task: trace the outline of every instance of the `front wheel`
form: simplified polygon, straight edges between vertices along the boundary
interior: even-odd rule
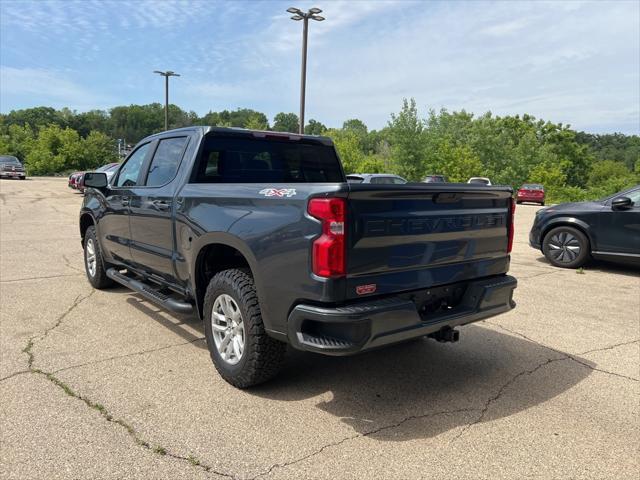
[[[97,289],[103,289],[111,286],[115,283],[106,275],[106,267],[103,259],[101,250],[97,238],[95,226],[91,226],[85,231],[84,244],[84,257],[85,269],[87,277],[92,286]]]
[[[560,226],[555,228],[548,232],[543,241],[543,252],[546,258],[555,266],[565,268],[577,268],[585,264],[589,257],[590,253],[590,248],[589,241],[583,232],[572,227],[564,226]]]
[[[219,374],[229,383],[239,388],[246,388],[266,381],[274,377],[279,371],[283,363],[286,350],[286,344],[269,337],[265,331],[253,278],[247,272],[237,269],[230,269],[218,273],[211,279],[205,295],[204,306],[205,335],[212,360]]]

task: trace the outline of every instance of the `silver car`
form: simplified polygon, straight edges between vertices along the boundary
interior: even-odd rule
[[[348,183],[382,184],[406,184],[407,180],[397,175],[391,174],[350,174],[346,176]]]

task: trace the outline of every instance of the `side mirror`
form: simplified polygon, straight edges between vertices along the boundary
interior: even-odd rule
[[[631,199],[628,197],[621,196],[623,197],[617,197],[612,200],[611,205],[612,210],[624,210],[632,207],[633,203]]]
[[[88,172],[84,174],[84,186],[99,189],[105,188],[108,183],[106,174],[102,172]]]

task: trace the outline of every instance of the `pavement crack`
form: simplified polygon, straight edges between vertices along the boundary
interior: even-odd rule
[[[171,452],[161,445],[153,445],[139,434],[132,425],[119,418],[114,417],[103,405],[88,398],[75,391],[75,390],[52,373],[31,367],[31,373],[42,375],[59,388],[67,395],[73,398],[81,401],[88,407],[98,412],[107,422],[115,424],[124,429],[136,444],[156,454],[187,462],[193,466],[215,474],[229,478],[234,478],[233,476],[216,470],[209,466],[202,463],[199,459],[192,455],[186,456],[181,455]]]
[[[29,370],[20,370],[22,371],[15,372],[11,374],[4,377],[0,378],[0,382],[2,382],[10,379],[23,374],[33,373]]]
[[[570,359],[566,355],[561,358],[549,358],[531,369],[524,370],[511,377],[508,381],[503,384],[494,395],[488,398],[480,412],[479,416],[474,421],[463,427],[457,435],[452,439],[450,443],[457,441],[464,433],[475,425],[482,422],[491,406],[503,396],[510,386],[514,384],[518,379],[526,375],[531,375],[535,373],[539,370],[554,362]]]
[[[70,259],[64,254],[62,254],[62,259],[64,260],[65,264],[65,266],[72,270],[82,273],[84,273],[84,271],[73,265],[71,263]]]
[[[97,364],[107,362],[107,361],[120,359],[139,355],[143,355],[181,346],[192,344],[206,339],[204,337],[199,337],[192,340],[176,344],[168,345],[161,347],[129,353],[92,361],[80,364],[73,365],[65,367],[53,371],[50,373],[55,373]]]
[[[485,320],[484,322],[525,339],[541,347],[557,353],[565,358],[570,360],[588,369],[635,382],[640,382],[640,379],[602,369],[582,361],[578,356],[584,355],[592,353],[614,349],[621,346],[640,342],[640,339],[620,343],[605,347],[598,348],[575,354],[566,353],[539,342],[519,332],[507,328],[501,325]]]
[[[58,387],[67,395],[82,402],[88,407],[96,411],[107,421],[123,428],[136,444],[156,454],[187,462],[191,465],[217,475],[234,479],[233,475],[218,471],[203,463],[196,457],[192,455],[185,456],[172,452],[160,445],[152,446],[150,442],[141,436],[132,425],[119,418],[115,418],[103,405],[82,395],[55,375],[55,372],[50,372],[34,367],[35,356],[34,349],[37,340],[41,340],[48,336],[52,331],[59,327],[67,316],[84,301],[91,297],[96,291],[92,290],[89,294],[83,297],[78,295],[71,304],[56,320],[53,325],[44,330],[41,334],[30,337],[22,351],[28,356],[28,370],[18,372],[3,379],[7,379],[19,374],[28,373],[41,375]],[[127,356],[140,354],[140,351]],[[199,338],[194,341],[203,339]]]
[[[640,338],[635,340],[629,341],[619,343],[605,347],[590,350],[579,353],[575,355],[586,355],[592,353],[603,351],[611,350],[619,347],[629,345],[640,342]]]
[[[339,446],[346,442],[359,438],[363,438],[371,436],[386,430],[393,429],[398,427],[409,421],[444,415],[477,411],[480,409],[474,408],[463,408],[459,409],[449,410],[429,413],[421,415],[411,415],[404,418],[399,421],[392,424],[382,426],[364,433],[360,433],[346,437],[338,441],[329,443],[324,445],[310,453],[296,459],[286,462],[274,464],[262,472],[249,479],[255,480],[261,477],[268,475],[275,469],[284,468],[297,464],[320,454],[327,449],[332,447]]]

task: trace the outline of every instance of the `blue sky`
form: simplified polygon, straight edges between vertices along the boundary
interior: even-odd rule
[[[464,109],[480,114],[489,110],[498,115],[526,113],[588,131],[640,133],[640,4],[637,0],[600,2],[515,2],[337,1],[283,1],[145,0],[22,1],[2,0],[0,7],[0,112],[40,105],[87,110],[125,104],[163,102],[163,80],[151,71],[170,69],[183,75],[171,81],[171,102],[201,115],[209,111],[247,107],[265,112],[271,119],[277,111],[298,111],[301,27],[284,12],[290,6],[323,8],[327,21],[310,24],[307,116],[336,127],[349,118],[361,118],[372,128],[382,128],[405,97],[414,97],[423,115],[430,108]]]

